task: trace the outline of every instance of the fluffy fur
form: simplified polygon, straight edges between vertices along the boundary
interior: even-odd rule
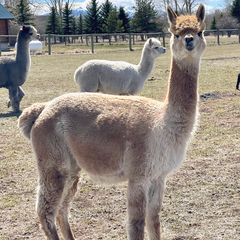
[[[76,70],[74,75],[74,79],[79,86],[80,92],[97,92],[99,91],[103,93],[119,95],[124,94],[134,95],[140,92],[143,88],[144,84],[151,72],[153,68],[155,60],[158,57],[162,54],[165,53],[166,49],[162,47],[160,41],[154,38],[151,38],[146,41],[142,51],[142,55],[139,65],[134,65],[126,62],[118,61],[94,60],[88,61],[82,65]]]
[[[32,26],[23,26],[18,35],[17,44],[17,51],[16,58],[4,57],[0,57],[0,88],[4,87],[9,90],[9,96],[8,107],[12,106],[13,112],[19,112],[20,108],[20,102],[24,95],[24,93],[21,87],[27,79],[28,74],[31,63],[29,44],[33,39],[38,39],[40,34],[37,34],[37,30]]]
[[[206,47],[206,43],[203,34],[195,34],[195,29],[189,29],[188,24],[186,29],[177,39],[172,31],[171,44],[172,57],[168,91],[165,101],[161,102],[137,96],[118,96],[93,93],[74,93],[61,96],[47,103],[35,104],[23,112],[19,119],[19,126],[23,132],[31,141],[38,167],[39,183],[37,205],[37,211],[43,230],[49,240],[59,240],[55,222],[57,220],[64,239],[74,240],[68,221],[68,209],[76,191],[81,168],[86,172],[96,181],[106,183],[115,183],[128,180],[127,200],[128,214],[128,240],[144,240],[144,226],[147,228],[149,239],[156,240],[161,239],[159,213],[161,209],[166,178],[168,174],[181,165],[185,158],[187,147],[193,133],[196,124],[198,95],[197,90],[197,82],[201,57]],[[176,22],[177,17],[169,5],[167,9],[170,26]],[[202,3],[195,15],[199,22],[204,21],[205,13]],[[193,42],[189,50],[189,37]]]

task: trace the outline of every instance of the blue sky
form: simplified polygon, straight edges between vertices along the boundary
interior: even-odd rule
[[[204,5],[205,3],[206,9],[214,9],[221,8],[223,6],[224,0],[208,0],[203,1]],[[135,5],[135,1],[133,0],[111,0],[117,7],[122,6],[131,6]],[[86,6],[87,2],[91,1],[89,0],[75,0],[76,3],[81,3],[81,4],[83,7]],[[101,3],[105,1],[106,0],[98,0],[99,3]]]
[[[206,12],[209,13],[213,12],[217,9],[220,9],[224,4],[224,0],[203,0],[203,2],[206,8]],[[118,7],[123,6],[123,7],[127,7],[130,11],[132,8],[130,7],[135,6],[135,0],[111,0],[112,3]],[[41,15],[45,14],[49,12],[49,7],[45,4],[40,4],[38,8],[35,9],[35,11],[37,15]],[[86,4],[92,0],[75,0],[74,4],[73,9],[80,8],[86,9]],[[104,0],[98,0],[99,5],[100,4],[106,1]]]

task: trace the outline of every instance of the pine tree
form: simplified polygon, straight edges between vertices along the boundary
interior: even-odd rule
[[[136,4],[135,8],[134,6],[136,12],[135,13],[132,20],[132,26],[134,31],[139,32],[147,32],[156,31],[157,27],[156,21],[157,19],[157,11],[156,11],[152,1],[150,0],[135,0]]]
[[[82,14],[80,14],[77,22],[77,34],[81,34],[82,35],[84,31],[83,20]],[[83,38],[81,35],[81,42],[83,42]]]
[[[83,23],[83,18],[82,14],[80,14],[77,22],[77,34],[83,34],[84,30]]]
[[[56,11],[55,7],[51,7],[51,12],[48,18],[48,20],[45,32],[46,34],[50,33],[51,34],[59,34],[60,32],[60,21]]]
[[[212,30],[217,29],[216,24],[216,19],[214,15],[212,22],[211,21],[211,25],[210,29],[214,29]]]
[[[237,18],[237,19],[240,24],[240,0],[234,0],[232,4],[231,12],[231,16]]]
[[[71,28],[71,34],[76,35],[77,33],[77,28],[76,19],[73,15],[72,17]]]
[[[95,0],[90,0],[92,1],[88,3],[86,7],[87,8],[87,12],[85,16],[85,25],[87,33],[97,33],[101,32],[101,20],[100,11],[100,7],[98,7],[98,2]]]
[[[114,7],[113,3],[108,0],[106,0],[101,6],[100,14],[101,16],[101,22],[102,26],[107,24],[107,20],[111,11],[115,8]],[[102,29],[104,29],[103,26]]]
[[[31,12],[29,4],[27,1],[28,0],[19,0],[19,2],[16,6],[16,14],[15,18],[16,18],[18,24],[21,25],[34,25],[33,20],[34,22],[34,18],[32,13]]]
[[[109,15],[107,19],[105,24],[103,24],[103,28],[105,32],[112,33],[120,32],[124,30],[123,29],[122,26],[121,28],[122,22],[123,21],[118,19],[118,14],[117,9],[115,6],[109,13]]]
[[[130,20],[128,14],[125,12],[124,7],[121,7],[120,6],[119,11],[118,19],[122,21],[122,23],[121,27],[123,27],[124,31],[124,33],[126,33],[130,31]]]
[[[64,35],[69,35],[73,32],[70,31],[72,31],[71,27],[72,25],[72,11],[69,7],[69,5],[70,4],[66,3],[63,11],[63,31]]]

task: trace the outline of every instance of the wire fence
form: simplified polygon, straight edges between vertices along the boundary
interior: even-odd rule
[[[170,42],[171,32],[157,32],[155,33],[124,33],[102,34],[93,34],[71,35],[63,35],[45,34],[41,35],[40,40],[44,47],[43,52],[50,55],[54,52],[55,53],[60,53],[63,46],[67,49],[71,49],[73,52],[75,47],[75,53],[94,53],[96,49],[100,49],[106,46],[111,46],[111,48],[124,49],[128,49],[132,51],[137,47],[143,45],[148,38],[153,37],[158,38],[161,42],[164,47],[169,46]],[[240,28],[236,29],[228,29],[206,30],[204,34],[208,44],[216,44],[220,45],[227,44],[240,43]],[[0,35],[0,57],[1,55],[1,39],[4,39],[5,45],[7,40],[8,46],[13,48],[16,42],[16,35]]]

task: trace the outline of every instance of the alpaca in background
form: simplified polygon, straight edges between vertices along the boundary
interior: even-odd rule
[[[69,207],[77,190],[80,170],[83,169],[95,181],[112,184],[128,180],[127,200],[128,222],[128,240],[144,240],[144,227],[146,226],[150,240],[161,240],[159,214],[162,204],[163,196],[167,175],[180,166],[185,159],[188,144],[192,137],[195,128],[198,111],[198,95],[197,88],[201,57],[207,45],[203,33],[204,29],[205,9],[201,3],[195,16],[182,16],[178,17],[171,7],[166,7],[172,35],[170,46],[172,54],[168,90],[164,103],[154,100],[138,96],[119,96],[95,93],[74,93],[61,96],[46,103],[37,103],[24,110],[19,119],[19,126],[26,137],[30,138],[38,169],[39,182],[37,204],[37,211],[42,227],[48,240],[59,240],[56,223],[58,223],[64,239],[75,240],[68,221]]]
[[[19,112],[20,108],[20,102],[25,94],[20,86],[27,80],[27,78],[31,62],[29,45],[30,41],[34,40],[39,38],[39,34],[37,34],[37,30],[32,26],[24,26],[20,29],[17,40],[17,49],[16,58],[4,57],[0,57],[0,88],[4,87],[9,90],[9,96],[8,107],[12,106],[13,112]]]
[[[161,42],[154,38],[149,38],[144,45],[140,62],[137,66],[126,62],[120,61],[94,60],[90,60],[82,65],[75,71],[74,78],[75,82],[79,85],[80,92],[97,92],[99,91],[103,93],[119,95],[124,94],[134,95],[140,92],[143,88],[144,84],[151,72],[153,68],[155,60],[158,57],[166,51],[165,47],[161,47]]]

